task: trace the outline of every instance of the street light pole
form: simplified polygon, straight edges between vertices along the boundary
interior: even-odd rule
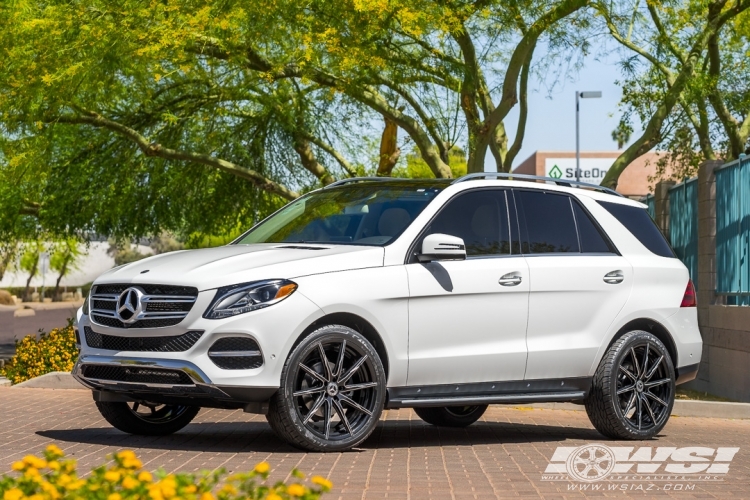
[[[582,92],[576,91],[576,171],[575,175],[577,183],[580,179],[580,155],[579,120],[580,98],[602,98],[602,91],[584,91]]]

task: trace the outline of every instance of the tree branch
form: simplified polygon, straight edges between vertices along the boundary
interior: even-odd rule
[[[269,179],[255,171],[225,160],[201,153],[189,152],[167,148],[159,144],[149,142],[145,137],[133,129],[114,121],[108,119],[92,111],[76,108],[80,115],[67,115],[57,116],[44,120],[49,123],[80,124],[86,124],[94,127],[105,128],[133,142],[146,156],[157,157],[172,160],[182,160],[202,164],[231,174],[250,181],[256,186],[266,191],[280,196],[288,200],[293,200],[299,197],[299,194]]]
[[[339,152],[329,144],[318,137],[306,132],[302,132],[305,138],[333,157],[351,178],[357,176],[357,173],[355,169],[347,159]]]
[[[507,152],[503,166],[506,172],[511,172],[513,161],[520,150],[522,146],[525,132],[528,113],[528,91],[527,93],[529,74],[534,47],[529,54],[529,58],[525,63],[522,69],[520,78],[519,101],[519,119],[513,143]]]

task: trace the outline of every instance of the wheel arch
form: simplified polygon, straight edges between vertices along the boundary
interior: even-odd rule
[[[628,332],[636,330],[642,330],[650,333],[657,337],[665,346],[671,358],[673,365],[676,369],[678,365],[678,357],[676,345],[672,336],[668,329],[658,321],[648,318],[639,318],[630,321],[621,327],[612,338],[604,351],[605,352],[621,337]]]
[[[354,330],[361,334],[372,344],[380,358],[384,368],[387,380],[389,376],[389,366],[388,353],[383,340],[376,328],[367,320],[355,314],[346,312],[338,312],[325,315],[317,319],[306,328],[302,332],[295,341],[290,350],[291,352],[298,345],[308,336],[320,327],[333,324],[345,326]]]

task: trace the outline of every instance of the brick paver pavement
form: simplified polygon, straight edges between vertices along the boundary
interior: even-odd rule
[[[273,479],[283,478],[294,467],[330,478],[336,487],[327,498],[454,498],[567,498],[624,496],[694,498],[750,498],[750,421],[711,419],[673,418],[657,440],[640,443],[609,442],[593,429],[584,412],[491,407],[481,420],[467,429],[443,429],[424,424],[411,410],[385,411],[380,425],[360,449],[345,453],[304,453],[285,444],[275,437],[262,416],[245,414],[239,411],[204,409],[192,424],[173,436],[155,438],[129,436],[110,427],[99,415],[88,391],[0,388],[0,473],[9,472],[11,463],[27,454],[38,453],[49,443],[55,443],[76,459],[82,472],[104,462],[106,455],[122,449],[134,449],[149,470],[196,471],[223,467],[230,471],[248,471],[259,461],[269,461]],[[577,446],[599,442],[610,446],[741,447],[722,482],[682,481],[691,491],[644,490],[664,486],[663,482],[616,483],[605,481],[597,483],[599,490],[579,491],[584,483],[542,481],[542,474],[557,446]],[[606,489],[625,485],[629,488],[645,488],[626,492]]]

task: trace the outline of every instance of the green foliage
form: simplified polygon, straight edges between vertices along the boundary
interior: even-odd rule
[[[469,170],[481,167],[491,144],[499,170],[511,167],[502,161],[509,142],[502,122],[516,102],[519,71],[530,67],[536,42],[547,44],[548,57],[538,65],[539,74],[588,50],[587,31],[592,23],[586,0],[541,0],[472,2],[320,0],[304,3],[288,0],[202,2],[170,0],[159,2],[84,0],[76,2],[20,0],[0,3],[0,45],[4,51],[0,67],[0,236],[18,241],[35,238],[41,229],[57,239],[97,234],[128,241],[169,231],[185,241],[191,234],[226,234],[251,225],[299,194],[329,182],[370,169],[367,138],[378,137],[383,116],[400,126],[434,176],[452,176],[454,168],[447,145],[462,144]],[[514,134],[519,147],[523,126]]]
[[[22,339],[15,341],[16,353],[0,370],[3,375],[15,384],[55,371],[71,372],[80,352],[76,346],[75,336],[71,320],[66,328],[52,329],[49,333],[40,332],[38,339],[36,335],[28,335]]]

